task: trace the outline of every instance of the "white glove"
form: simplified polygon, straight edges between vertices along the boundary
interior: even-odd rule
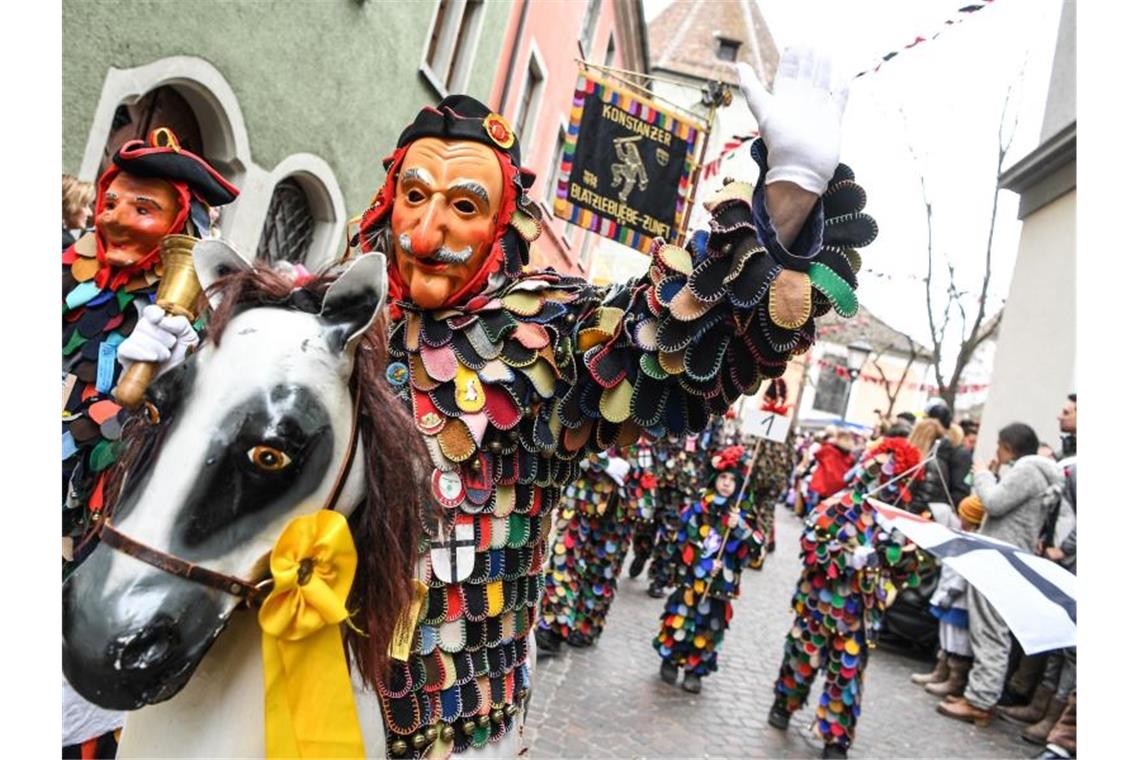
[[[857,570],[861,570],[866,566],[868,558],[875,553],[874,547],[864,545],[856,548],[850,555],[849,567]]]
[[[159,375],[181,362],[190,348],[198,344],[199,338],[187,317],[168,315],[159,305],[151,304],[143,310],[131,335],[118,346],[117,357],[125,369],[135,362],[151,362],[159,365]]]
[[[771,94],[767,91],[750,65],[737,62],[741,88],[768,150],[769,171],[766,177],[766,184],[778,181],[789,181],[812,193],[822,194],[838,166],[842,116],[846,105],[849,83],[845,77],[834,74],[831,60],[823,51],[804,46],[791,46],[783,51]]]

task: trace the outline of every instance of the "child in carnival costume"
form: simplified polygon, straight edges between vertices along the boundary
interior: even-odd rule
[[[602,632],[607,614],[617,589],[617,581],[631,540],[632,524],[622,487],[629,475],[630,467],[626,460],[603,452],[584,459],[580,464],[582,475],[566,486],[555,526],[556,534],[547,568],[540,614],[536,626],[536,640],[540,648],[551,652],[559,650],[562,641],[577,647],[593,645]]]
[[[631,579],[639,576],[652,555],[657,531],[656,513],[658,480],[652,439],[642,436],[637,443],[628,450],[631,472],[625,488],[628,511],[633,522],[633,559],[628,572]]]
[[[650,582],[647,594],[654,598],[664,598],[666,590],[676,585],[679,566],[678,535],[680,528],[680,513],[696,495],[693,485],[697,478],[698,466],[696,456],[698,436],[662,439],[654,449],[659,475],[659,499],[654,518],[656,529],[648,574]]]
[[[910,498],[904,479],[886,484],[921,461],[917,449],[902,438],[887,438],[873,445],[852,474],[851,488],[826,500],[810,514],[800,542],[803,570],[791,603],[796,616],[785,642],[784,656],[775,685],[775,699],[767,721],[778,729],[787,729],[790,715],[804,705],[817,672],[823,671],[824,683],[816,713],[815,730],[825,741],[823,757],[846,757],[860,712],[863,675],[870,649],[874,646],[883,613],[892,603],[900,585],[918,585],[916,546],[895,530],[881,526],[876,512],[863,495],[877,487],[874,496],[886,502],[906,504]]]
[[[700,693],[702,677],[718,670],[718,653],[732,617],[732,600],[739,596],[742,571],[751,557],[764,551],[765,539],[750,520],[747,502],[749,491],[745,483],[747,465],[744,447],[732,446],[714,455],[710,462],[714,474],[702,496],[682,512],[680,541],[681,577],[677,588],[667,600],[654,646],[662,660],[660,675],[665,682],[675,684],[679,668],[685,672],[682,688],[691,693]]]

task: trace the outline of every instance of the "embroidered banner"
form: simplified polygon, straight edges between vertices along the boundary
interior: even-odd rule
[[[659,236],[671,241],[680,235],[692,174],[697,164],[697,150],[705,134],[696,123],[661,108],[652,101],[603,81],[599,76],[583,70],[579,76],[559,168],[554,215],[647,254],[653,239]]]

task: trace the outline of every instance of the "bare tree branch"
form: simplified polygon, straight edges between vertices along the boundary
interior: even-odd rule
[[[1001,313],[989,323],[985,325],[987,304],[993,271],[993,247],[1000,189],[997,181],[1015,135],[1019,119],[1017,109],[1010,110],[1015,90],[1023,78],[1026,64],[1024,59],[1020,70],[1007,89],[997,130],[997,151],[994,184],[990,207],[989,224],[985,247],[984,270],[977,296],[977,308],[972,321],[968,318],[966,298],[974,292],[960,289],[954,264],[947,253],[945,264],[949,282],[940,322],[935,316],[933,221],[933,208],[929,197],[926,177],[914,147],[908,142],[907,148],[915,162],[926,213],[927,239],[927,272],[925,280],[928,325],[933,346],[933,366],[939,393],[953,410],[960,379],[979,345],[992,336],[1001,320]],[[947,352],[945,341],[951,313],[955,307],[960,320],[960,339],[950,377],[944,376],[943,359]],[[905,115],[900,107],[900,113],[905,123]],[[1012,120],[1007,129],[1007,123],[1012,112]]]

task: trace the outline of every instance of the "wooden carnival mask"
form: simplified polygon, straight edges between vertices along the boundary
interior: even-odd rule
[[[474,141],[422,137],[410,145],[399,169],[391,218],[392,239],[397,267],[413,301],[422,308],[434,309],[442,306],[480,271],[495,242],[497,220],[504,193],[502,169],[493,148]]]
[[[95,220],[96,230],[103,242],[106,261],[114,266],[128,266],[137,262],[157,248],[163,236],[170,233],[182,209],[182,201],[176,188],[166,180],[118,172],[99,200],[99,208]]]

